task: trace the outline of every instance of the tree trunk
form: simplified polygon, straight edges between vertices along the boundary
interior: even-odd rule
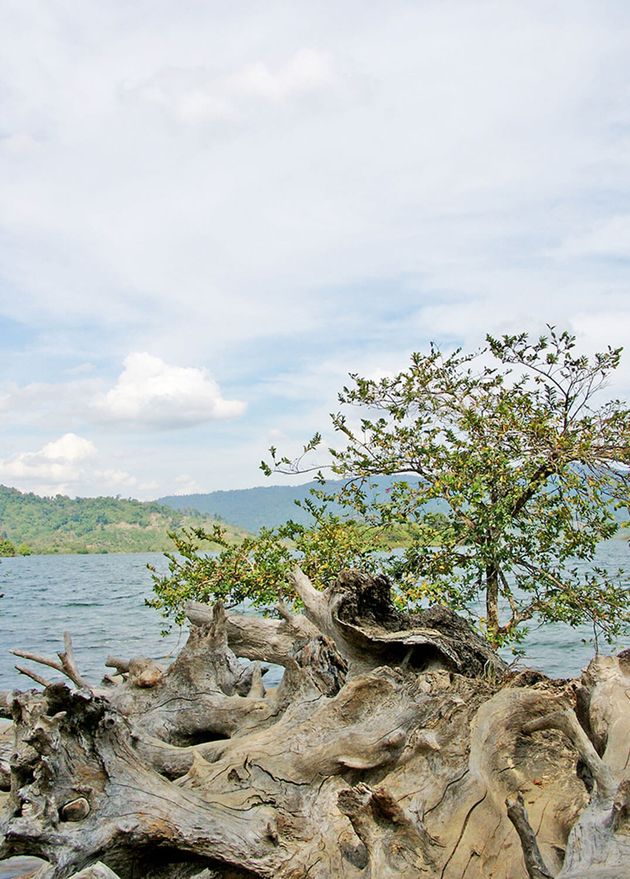
[[[630,655],[594,659],[580,682],[552,681],[533,671],[512,675],[465,622],[442,608],[411,617],[394,609],[387,581],[347,571],[335,586],[321,594],[297,571],[294,584],[304,606],[304,616],[283,611],[280,620],[250,618],[199,605],[190,606],[191,635],[177,659],[165,670],[146,660],[111,660],[117,673],[103,689],[88,688],[72,660],[65,672],[72,686],[58,684],[13,695],[3,702],[13,717],[9,796],[2,820],[1,857],[27,853],[47,860],[37,879],[121,877],[155,879],[264,879],[373,879],[435,877],[442,879],[619,878],[628,874],[629,842]],[[264,687],[260,660],[285,666],[278,687]],[[71,642],[66,638],[65,656],[72,658]]]
[[[496,636],[500,629],[499,612],[499,572],[496,567],[490,566],[486,570],[486,621],[487,629],[491,636]]]

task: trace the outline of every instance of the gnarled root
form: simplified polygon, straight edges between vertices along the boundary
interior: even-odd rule
[[[559,879],[621,879],[630,869],[630,673],[629,652],[625,651],[617,657],[596,657],[583,675],[578,701],[582,724],[570,707],[541,714],[523,724],[523,732],[531,736],[544,731],[558,731],[575,749],[584,768],[591,798],[570,831],[563,866],[555,875]],[[539,879],[532,861],[535,857],[531,836],[524,824],[526,817],[513,811],[511,818],[519,831],[530,878]],[[518,820],[525,831],[519,830]]]

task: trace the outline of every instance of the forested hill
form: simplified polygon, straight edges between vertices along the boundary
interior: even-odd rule
[[[216,491],[204,494],[193,494],[161,497],[157,502],[177,510],[193,510],[220,518],[225,521],[254,532],[265,526],[270,527],[278,526],[289,519],[307,524],[312,520],[308,513],[296,505],[296,501],[302,501],[310,497],[310,490],[321,486],[313,481],[300,485],[275,485],[236,490]],[[394,477],[373,477],[374,493],[385,493],[394,481]],[[329,482],[326,486],[327,491],[334,492],[336,486],[341,487],[342,483]],[[331,503],[331,511],[342,512],[341,508]],[[435,508],[440,509],[440,505],[436,503]]]
[[[163,551],[173,547],[166,532],[188,525],[210,525],[213,520],[208,515],[183,513],[155,502],[145,503],[136,500],[107,497],[85,498],[71,498],[64,496],[42,497],[0,485],[0,533],[5,542],[5,554],[10,551],[7,540],[20,552],[47,553],[122,552]],[[239,529],[227,526],[234,539],[243,534]]]

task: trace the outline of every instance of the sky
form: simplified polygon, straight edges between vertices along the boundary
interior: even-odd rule
[[[40,494],[158,496],[265,484],[257,465],[271,443],[290,455],[317,430],[325,431],[349,371],[372,377],[396,372],[433,341],[446,349],[479,347],[486,333],[540,332],[548,322],[575,333],[584,352],[625,344],[630,335],[630,4],[626,1],[360,0],[222,3],[206,0],[0,0],[0,483]],[[630,386],[630,349],[610,388],[614,395],[627,397]]]

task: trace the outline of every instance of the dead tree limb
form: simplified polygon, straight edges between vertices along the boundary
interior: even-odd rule
[[[336,583],[324,592],[319,592],[299,568],[291,574],[291,581],[304,606],[307,618],[333,640],[339,651],[348,661],[350,675],[364,673],[381,665],[408,666],[416,672],[443,669],[473,676],[482,676],[490,667],[498,677],[504,672],[506,666],[489,646],[464,620],[445,608],[437,608],[411,615],[397,610],[391,598],[391,583],[383,576],[371,577],[356,571],[347,571],[341,574]]]
[[[88,682],[80,673],[76,664],[71,637],[69,633],[65,631],[64,636],[64,651],[58,653],[59,661],[53,660],[35,653],[18,649],[14,649],[10,652],[16,656],[29,660],[35,663],[49,667],[57,671],[72,681],[77,688],[89,688]],[[37,678],[30,675],[35,681],[40,682]],[[21,670],[22,673],[29,674],[25,671]]]
[[[35,671],[23,666],[15,665],[14,667],[17,672],[29,678],[44,688],[51,685],[51,682],[47,679],[40,675]]]
[[[600,795],[604,798],[609,798],[613,796],[617,787],[617,783],[610,769],[598,755],[593,745],[580,725],[573,711],[568,710],[564,711],[557,711],[526,723],[523,727],[523,733],[531,734],[537,731],[555,729],[563,733],[574,746],[589,769],[597,785]]]
[[[519,794],[516,798],[507,798],[506,803],[508,816],[519,836],[524,854],[525,864],[529,879],[555,879],[549,871],[541,855],[535,835],[529,822],[522,795]]]

